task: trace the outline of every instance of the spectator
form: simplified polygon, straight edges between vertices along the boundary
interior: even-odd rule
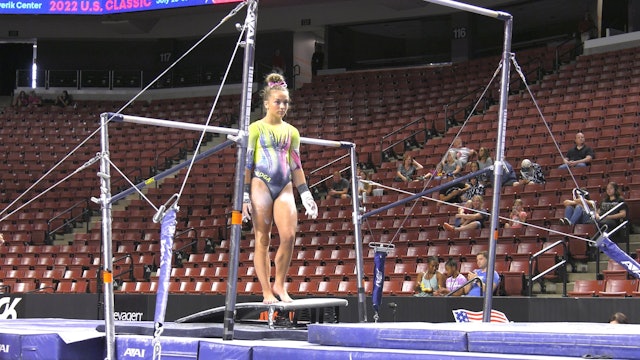
[[[510,219],[513,220],[504,225],[505,228],[522,228],[523,226],[522,222],[526,221],[528,215],[524,208],[522,199],[515,199],[512,208],[510,215]]]
[[[417,171],[423,169],[423,166],[414,159],[411,154],[405,153],[403,156],[403,161],[398,167],[395,179],[397,181],[409,182],[418,180],[417,175]]]
[[[444,229],[451,231],[452,230],[458,231],[470,229],[479,229],[484,227],[484,224],[488,217],[483,208],[484,203],[483,196],[477,195],[465,203],[465,207],[459,208],[458,212],[455,216],[455,226],[445,222],[443,225]]]
[[[563,225],[571,225],[587,223],[591,220],[589,213],[595,213],[596,202],[590,199],[587,191],[580,189],[574,189],[572,193],[574,198],[562,201],[565,207],[564,218],[560,220]],[[589,211],[585,211],[580,197],[583,196],[585,201],[590,207]]]
[[[322,69],[324,65],[324,55],[322,47],[322,44],[320,44],[316,42],[315,45],[315,50],[313,54],[311,59],[312,75],[316,77],[318,70]]]
[[[284,74],[286,70],[286,64],[284,56],[281,55],[280,49],[275,49],[274,54],[272,60],[272,71],[277,73]]]
[[[520,173],[521,179],[513,184],[513,186],[526,185],[532,183],[537,184],[541,184],[545,183],[545,179],[544,174],[540,165],[536,163],[532,162],[528,159],[524,159],[521,164],[521,168]]]
[[[0,233],[0,246],[5,244],[5,241],[3,233]]]
[[[58,106],[65,107],[70,105],[72,101],[71,95],[65,90],[57,97],[57,98],[54,104]]]
[[[624,313],[618,312],[616,312],[610,317],[609,322],[611,324],[628,324],[629,322],[627,317]]]
[[[485,188],[483,184],[479,182],[478,177],[471,177],[468,183],[468,188],[461,197],[463,201],[467,201],[472,199],[474,195],[479,195],[484,196],[485,192]],[[478,171],[478,166],[477,162],[471,162],[470,164],[471,168],[470,172],[472,173]]]
[[[458,183],[452,184],[445,189],[440,192],[439,197],[441,201],[452,203],[463,203],[464,201],[462,198],[465,193],[469,188],[469,184],[463,184],[459,182]]]
[[[423,297],[428,296],[432,296],[437,293],[440,289],[445,287],[445,279],[444,275],[437,271],[439,263],[437,257],[429,256],[426,261],[427,265],[427,271],[418,274],[415,285],[415,292],[414,296]]]
[[[583,133],[577,132],[575,139],[575,146],[568,151],[566,157],[563,157],[563,164],[559,166],[559,168],[578,167],[582,167],[590,165],[590,163],[595,157],[595,153],[590,147],[585,145],[585,137]]]
[[[517,176],[511,164],[505,160],[504,161],[504,170],[505,170],[502,176],[502,186],[510,186],[514,185],[517,181]]]
[[[461,167],[464,168],[471,157],[476,154],[475,150],[464,146],[461,137],[456,137],[453,142],[451,150],[455,151],[456,158],[459,162]]]
[[[29,105],[37,106],[41,106],[42,104],[42,99],[36,94],[35,90],[32,90],[29,94],[28,101]]]
[[[595,216],[596,220],[600,226],[606,226],[606,231],[611,231],[625,220],[627,215],[627,206],[623,198],[620,193],[620,186],[614,182],[609,182],[606,187],[606,195],[601,202],[596,212]],[[600,216],[603,215],[619,204],[622,204],[605,217]],[[617,240],[620,237],[614,236]]]
[[[482,146],[478,151],[478,157],[477,162],[480,170],[484,169],[492,165],[493,165],[493,161],[491,157],[488,149]],[[490,185],[491,182],[490,177],[490,173],[484,173],[479,176],[479,182],[485,186]]]
[[[467,296],[481,296],[485,293],[486,289],[486,284],[488,261],[488,251],[480,251],[476,256],[477,267],[479,268],[468,274],[467,279],[469,280],[476,279],[480,279],[480,284],[473,282],[467,285],[465,288]],[[494,269],[493,280],[493,292],[498,287],[500,279],[498,273]]]
[[[27,95],[24,91],[20,91],[19,95],[15,98],[14,102],[14,106],[19,107],[25,107],[29,105],[29,99]]]
[[[466,288],[461,288],[467,281],[467,279],[459,272],[457,260],[453,259],[449,259],[445,264],[445,274],[447,277],[445,281],[445,287],[439,289],[436,295],[446,295],[460,288],[461,289],[452,294],[451,296],[461,296],[465,295],[465,289]]]
[[[437,165],[436,169],[437,175],[436,179],[441,179],[449,177],[456,178],[462,169],[460,162],[456,158],[456,153],[454,150],[450,149],[445,155],[444,159]]]
[[[585,12],[584,19],[579,22],[578,27],[578,31],[580,35],[581,42],[583,43],[587,40],[592,39],[592,33],[597,29],[593,21],[589,12]]]
[[[367,196],[369,196],[372,194],[373,186],[369,183],[363,182],[363,180],[368,180],[368,176],[367,172],[359,168],[358,173],[358,193],[362,201],[365,201]]]
[[[266,85],[261,92],[266,113],[265,117],[249,124],[242,213],[242,220],[252,220],[255,237],[254,260],[255,272],[262,289],[263,303],[270,304],[278,302],[293,302],[285,286],[286,277],[290,265],[298,219],[293,188],[296,187],[308,216],[315,219],[318,213],[318,208],[307,185],[301,163],[299,150],[300,136],[297,129],[283,120],[289,107],[290,99],[285,80],[282,75],[273,73],[266,76]],[[271,264],[270,251],[272,227],[274,222],[278,230],[279,243],[274,257],[275,269],[275,278],[271,284]]]
[[[349,190],[350,184],[348,180],[342,177],[339,171],[335,171],[333,174],[333,182],[331,188],[328,193],[331,197],[338,198],[345,198],[349,197]]]

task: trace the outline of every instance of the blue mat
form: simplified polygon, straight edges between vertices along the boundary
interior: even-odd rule
[[[594,323],[468,323],[365,323],[361,324],[313,324],[309,326],[309,342],[316,344],[353,347],[374,347],[384,349],[405,349],[428,350],[520,355],[623,358],[628,359],[640,359],[640,325],[617,325]]]
[[[122,360],[128,360],[153,359],[153,346],[152,342],[153,338],[150,336],[128,335],[121,335],[116,337],[116,349],[117,359]],[[198,359],[199,339],[184,337],[174,337],[162,336],[159,338],[161,346],[161,359],[168,360],[194,359]]]
[[[45,360],[56,359],[74,360],[99,359],[104,358],[104,334],[95,331],[96,321],[57,319],[15,319],[11,320],[0,320],[0,359],[32,360],[41,359]]]

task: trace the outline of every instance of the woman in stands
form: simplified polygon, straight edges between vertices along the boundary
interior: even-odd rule
[[[398,167],[395,180],[398,181],[409,182],[413,181],[418,180],[417,175],[417,171],[423,169],[423,166],[414,159],[411,154],[405,153],[403,156],[403,161]]]
[[[466,294],[465,288],[461,288],[467,281],[466,277],[459,272],[457,260],[453,259],[449,259],[445,264],[445,274],[447,277],[445,281],[445,286],[437,291],[437,295],[447,295],[454,291],[457,291],[450,296],[462,296]]]
[[[267,115],[249,126],[243,202],[243,219],[252,220],[255,237],[254,263],[256,274],[261,285],[264,303],[274,303],[278,301],[288,302],[292,301],[285,288],[285,281],[292,255],[297,223],[297,211],[292,186],[296,186],[308,216],[315,219],[318,212],[317,206],[307,186],[299,154],[300,136],[296,128],[283,120],[289,107],[290,97],[284,77],[276,72],[266,76],[266,85],[262,91],[263,102]],[[269,252],[272,224],[277,226],[280,243],[275,256],[275,279],[272,287],[270,282],[271,270],[271,262]]]
[[[427,259],[427,271],[418,274],[415,285],[415,292],[417,292],[413,295],[419,297],[432,296],[439,293],[440,289],[445,288],[445,279],[444,275],[437,271],[439,264],[438,258],[430,255]]]
[[[602,200],[599,207],[596,212],[596,219],[599,225],[602,226],[606,225],[608,227],[605,231],[610,232],[626,219],[627,213],[627,206],[624,202],[624,198],[620,195],[620,186],[614,182],[608,182],[606,189],[606,195]],[[619,204],[622,204],[606,216],[602,216]]]

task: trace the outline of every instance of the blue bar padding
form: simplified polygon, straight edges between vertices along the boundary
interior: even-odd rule
[[[612,241],[607,237],[601,236],[596,242],[598,249],[607,255],[611,259],[622,265],[630,274],[639,279],[640,279],[640,264],[628,254],[618,247],[617,244]]]
[[[156,296],[156,303],[154,321],[157,324],[163,324],[165,320],[166,307],[169,293],[169,287],[171,271],[173,240],[175,234],[176,222],[176,208],[170,208],[165,214],[161,225],[161,229],[160,246],[161,244],[160,266],[158,273],[159,277],[158,282],[158,288]]]
[[[387,253],[383,251],[376,251],[374,255],[374,281],[372,293],[372,300],[373,308],[377,314],[382,300],[384,280],[385,274],[385,262]]]

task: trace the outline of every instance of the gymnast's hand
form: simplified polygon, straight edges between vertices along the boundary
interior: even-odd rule
[[[309,218],[316,219],[318,214],[318,209],[317,204],[316,204],[310,191],[304,191],[304,192],[300,194],[301,199],[304,206],[306,210],[304,215],[308,215]]]
[[[247,222],[251,220],[251,215],[252,209],[251,204],[250,197],[249,193],[245,192],[243,196],[242,216],[242,220],[243,222]]]

